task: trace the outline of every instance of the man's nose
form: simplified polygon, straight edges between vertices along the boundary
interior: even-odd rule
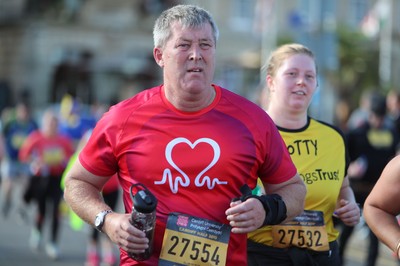
[[[198,47],[193,47],[192,51],[190,55],[190,60],[195,60],[193,61],[202,60],[202,56],[201,49]]]

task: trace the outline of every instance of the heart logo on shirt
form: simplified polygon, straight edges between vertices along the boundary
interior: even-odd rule
[[[174,178],[170,169],[168,168],[164,170],[163,177],[161,181],[155,181],[154,184],[164,184],[168,181],[171,190],[174,194],[178,193],[179,186],[185,187],[189,186],[191,182],[188,173],[187,173],[179,167],[178,163],[174,160],[172,156],[174,148],[176,148],[178,144],[185,144],[190,147],[189,151],[194,151],[197,145],[201,143],[205,143],[211,147],[213,151],[213,156],[211,161],[202,169],[201,168],[195,179],[194,183],[196,187],[201,187],[205,185],[210,189],[214,188],[216,184],[227,184],[227,181],[221,181],[217,178],[211,178],[205,174],[209,169],[215,165],[218,160],[220,156],[220,148],[218,144],[214,140],[207,138],[201,138],[197,140],[193,143],[187,139],[182,137],[180,137],[173,140],[166,145],[165,155],[168,162],[172,167],[174,169],[179,172],[179,175]]]

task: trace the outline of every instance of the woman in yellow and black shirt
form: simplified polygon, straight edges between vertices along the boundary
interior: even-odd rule
[[[333,220],[333,214],[348,225],[356,225],[360,219],[360,210],[356,202],[346,174],[348,160],[344,138],[340,130],[330,125],[312,118],[308,116],[308,107],[317,88],[317,69],[314,56],[311,50],[301,44],[288,44],[280,47],[272,53],[268,61],[266,83],[268,89],[263,93],[269,93],[266,102],[266,110],[277,126],[282,136],[300,175],[307,187],[307,192],[304,212],[293,220],[284,224],[262,227],[248,235],[248,265],[309,265],[336,266],[340,264],[337,240],[339,233],[334,227]]]

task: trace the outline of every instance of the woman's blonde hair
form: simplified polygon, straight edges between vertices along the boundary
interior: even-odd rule
[[[300,54],[304,54],[310,56],[314,61],[316,66],[315,57],[312,51],[304,45],[296,43],[291,43],[289,44],[285,44],[279,47],[271,53],[268,60],[266,64],[263,68],[266,69],[266,74],[272,76],[270,77],[275,77],[277,70],[282,65],[284,60],[293,55]],[[316,73],[317,71],[317,65],[316,67]]]

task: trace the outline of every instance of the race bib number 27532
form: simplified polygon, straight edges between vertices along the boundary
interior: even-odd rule
[[[283,248],[294,246],[310,249],[316,251],[325,251],[329,250],[329,244],[326,229],[324,222],[323,213],[320,211],[313,211],[305,210],[302,214],[296,217],[290,222],[272,227],[273,245],[274,247]]]

